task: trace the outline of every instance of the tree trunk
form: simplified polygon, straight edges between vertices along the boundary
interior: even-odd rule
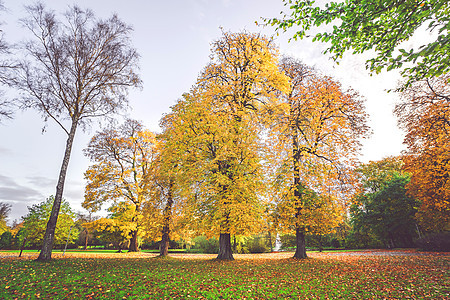
[[[173,180],[171,177],[169,180],[169,187],[166,206],[165,205],[164,212],[164,222],[162,232],[162,237],[160,245],[160,256],[163,257],[168,256],[168,252],[170,239],[170,224],[172,220],[172,216],[173,194]]]
[[[19,257],[23,256],[22,255],[23,250],[24,250],[27,238],[28,237],[25,237],[20,249]]]
[[[164,225],[162,231],[162,237],[160,245],[160,256],[163,257],[168,256],[169,243],[170,241],[169,236],[170,230],[168,225]]]
[[[216,259],[221,260],[234,260],[232,253],[231,242],[231,237],[229,233],[221,233],[219,239],[219,251],[218,255]]]
[[[57,185],[55,199],[53,205],[51,214],[49,220],[47,224],[46,231],[44,236],[42,248],[38,257],[37,260],[45,261],[46,260],[50,260],[54,241],[54,236],[63,195],[64,185],[70,157],[74,138],[78,123],[78,119],[72,119],[72,123],[68,138],[66,143],[66,147]]]
[[[88,234],[89,234],[87,230],[85,229],[86,236],[85,237],[85,241],[84,250],[87,250],[88,242]]]
[[[296,251],[294,255],[294,258],[299,259],[303,259],[307,258],[306,252],[305,235],[304,231],[298,227],[296,229]]]
[[[137,252],[139,251],[138,238],[138,229],[136,229],[136,230],[132,232],[132,237],[130,241],[129,252]]]
[[[301,152],[299,148],[299,144],[297,134],[297,130],[295,122],[294,113],[293,109],[291,107],[290,116],[290,124],[292,132],[292,152],[294,177],[293,179],[294,195],[296,210],[295,216],[296,224],[296,251],[293,257],[297,259],[302,259],[307,258],[306,251],[305,238],[305,234],[303,229],[298,224],[298,220],[301,216],[302,204],[303,188],[300,177],[300,165],[302,156]]]
[[[274,252],[273,251],[272,236],[270,230],[268,232],[269,237],[270,251],[270,252]]]

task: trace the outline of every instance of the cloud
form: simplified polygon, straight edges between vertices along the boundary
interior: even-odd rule
[[[14,154],[14,152],[9,149],[1,147],[0,148],[0,155],[9,156]]]
[[[29,176],[25,178],[27,179],[29,183],[33,184],[33,185],[41,188],[44,187],[55,187],[56,185],[56,181],[53,177],[53,179],[45,177],[39,176]]]
[[[38,190],[28,186],[17,183],[13,178],[2,175],[0,175],[0,202],[12,204],[12,209],[8,219],[12,221],[13,220],[20,220],[21,217],[26,215],[28,211],[27,207],[40,202],[44,200],[45,196]]]
[[[12,178],[6,176],[0,175],[0,201],[4,201],[9,202],[18,203],[38,201],[43,199],[43,195],[37,190],[24,185],[17,184]]]

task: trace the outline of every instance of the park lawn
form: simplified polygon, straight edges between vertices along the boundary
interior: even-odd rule
[[[97,253],[101,254],[102,253],[116,253],[119,251],[115,249],[109,249],[93,248],[91,249],[84,250],[80,249],[68,249],[67,248],[66,253]],[[2,253],[17,253],[18,256],[20,251],[20,250],[15,249],[17,250],[0,250],[0,257]],[[169,253],[184,253],[187,251],[184,249],[171,249],[170,248]],[[160,250],[141,250],[141,252],[146,253],[158,253],[159,255]],[[23,250],[23,253],[38,253],[41,251],[39,250],[30,250],[26,249],[28,250]],[[60,249],[55,249],[57,250],[52,250],[52,253],[59,254],[63,253],[64,251]],[[126,253],[129,251],[127,250],[123,250],[122,253]]]
[[[357,299],[382,298],[449,299],[449,275],[450,255],[379,256],[363,255],[364,256],[327,253],[310,253],[311,258],[304,260],[296,260],[289,258],[293,253],[284,253],[253,255],[235,255],[236,261],[226,262],[213,260],[214,255],[201,255],[175,254],[167,259],[155,258],[155,254],[118,254],[104,258],[101,253],[91,257],[75,257],[73,253],[63,258],[58,256],[50,262],[39,262],[29,259],[6,258],[0,259],[0,299],[7,299],[98,299],[102,298],[119,299],[184,299],[188,298],[213,299],[277,299],[289,297],[307,299],[323,299],[352,298]]]

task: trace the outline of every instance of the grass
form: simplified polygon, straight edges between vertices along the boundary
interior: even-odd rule
[[[80,249],[68,249],[67,248],[66,253],[115,253],[119,252],[115,249],[109,249],[93,248],[91,249],[84,250]],[[184,253],[187,251],[184,249],[169,249],[169,253]],[[15,253],[19,254],[20,250],[15,249],[17,250],[0,250],[0,255],[1,257],[1,253]],[[32,250],[26,249],[28,250],[23,250],[23,253],[39,253],[40,251],[41,250],[31,249]],[[152,250],[141,250],[141,252],[148,253],[158,253],[161,251],[157,250]],[[61,253],[64,251],[61,249],[55,249],[57,250],[52,250],[52,253]],[[124,250],[122,252],[127,254],[128,250]]]
[[[304,260],[291,260],[292,253],[263,254],[259,255],[235,255],[236,260],[231,262],[214,261],[214,255],[192,255],[174,254],[170,259],[157,259],[154,254],[93,254],[89,257],[76,257],[76,253],[66,253],[66,258],[59,256],[49,262],[39,262],[28,259],[6,258],[0,259],[0,299],[104,299],[185,299],[189,298],[212,299],[277,299],[290,297],[296,299],[349,299],[388,298],[443,299],[450,297],[449,292],[450,287],[448,269],[450,257],[445,255],[377,256],[356,256],[310,253],[311,258]]]

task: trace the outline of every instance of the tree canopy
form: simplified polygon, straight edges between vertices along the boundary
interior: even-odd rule
[[[23,219],[23,227],[19,230],[23,231],[22,235],[26,238],[26,246],[41,247],[43,242],[46,226],[51,213],[54,200],[54,196],[50,196],[43,202],[28,207],[29,212]],[[63,245],[67,240],[70,229],[75,223],[75,219],[76,215],[71,208],[69,203],[63,198],[60,211],[61,211],[56,227],[54,241],[55,245]],[[69,241],[71,243],[77,240],[78,234],[76,228],[72,228]]]
[[[398,117],[399,125],[406,131],[405,143],[408,147],[405,156],[405,168],[412,176],[408,188],[409,193],[421,201],[421,206],[417,216],[422,227],[426,231],[435,231],[450,230],[450,221],[448,212],[450,208],[450,130],[450,75],[446,74],[439,77],[429,78],[415,83],[403,91],[400,102],[396,105],[395,113]]]
[[[87,181],[83,206],[92,211],[98,211],[105,202],[109,202],[116,206],[122,202],[133,206],[133,216],[130,220],[135,228],[132,232],[131,251],[138,251],[138,244],[137,240],[139,233],[142,206],[144,202],[149,200],[152,192],[152,180],[157,149],[155,134],[146,129],[137,121],[128,119],[118,127],[111,126],[94,135],[84,153],[95,163],[89,167],[85,174]]]
[[[258,111],[262,105],[273,100],[276,96],[276,91],[287,89],[288,79],[277,68],[277,50],[272,40],[261,35],[244,32],[236,33],[224,32],[222,37],[213,43],[212,58],[189,93],[173,107],[172,112],[163,118],[163,124],[172,130],[171,136],[181,160],[182,184],[190,197],[196,222],[204,233],[219,234],[219,259],[233,259],[231,249],[230,234],[248,234],[254,231],[263,212],[260,194],[262,183],[260,159],[258,151],[259,143]]]
[[[277,30],[287,31],[291,27],[295,30],[294,39],[313,36],[313,41],[329,43],[325,53],[330,53],[333,59],[338,61],[346,51],[352,50],[354,54],[370,51],[375,51],[373,58],[369,59],[366,66],[372,71],[379,72],[383,69],[403,68],[402,74],[408,78],[408,83],[430,77],[435,77],[450,71],[450,66],[448,62],[450,58],[450,3],[446,0],[395,1],[375,0],[347,0],[340,2],[328,2],[323,5],[315,1],[303,0],[283,0],[285,6],[289,9],[289,13],[283,13],[282,18],[265,19],[266,23],[275,26]],[[417,48],[404,48],[409,46],[402,42],[407,41],[417,32],[422,30],[433,37],[433,41],[424,44]]]
[[[338,201],[345,192],[343,188],[350,183],[350,167],[356,165],[356,156],[360,147],[360,140],[368,135],[363,98],[353,90],[344,90],[338,82],[308,67],[297,60],[285,57],[280,61],[280,68],[290,79],[291,84],[289,89],[279,96],[279,102],[267,106],[267,116],[269,128],[268,135],[266,139],[268,168],[272,183],[271,197],[277,205],[277,223],[284,225],[281,231],[291,232],[295,229],[297,240],[296,258],[306,258],[304,237],[306,231],[323,233],[337,226],[341,218],[343,207]]]
[[[382,242],[387,247],[409,247],[413,245],[413,239],[417,237],[415,215],[420,204],[419,201],[407,193],[407,185],[410,181],[410,175],[402,169],[403,163],[399,157],[389,157],[382,160],[368,163],[363,165],[357,169],[359,180],[360,188],[354,196],[352,205],[350,209],[351,219],[353,226],[353,230],[368,236],[373,235]]]

